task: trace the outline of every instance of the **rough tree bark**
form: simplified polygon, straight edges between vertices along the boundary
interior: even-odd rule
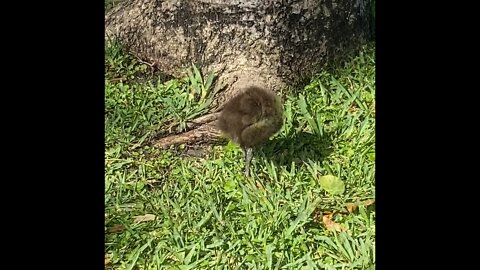
[[[105,20],[106,36],[119,38],[137,57],[154,64],[160,71],[175,77],[184,76],[184,72],[194,63],[205,72],[213,71],[217,75],[216,88],[222,88],[211,107],[211,112],[218,112],[224,103],[247,85],[254,85],[266,87],[278,92],[282,88],[295,85],[318,70],[322,65],[363,43],[370,35],[369,18],[370,0],[182,0],[126,0],[107,13]],[[165,138],[156,145],[164,146],[170,144],[219,136],[213,127],[215,117],[206,117],[209,121],[199,121],[200,125],[193,125],[194,129],[179,137],[173,139]]]

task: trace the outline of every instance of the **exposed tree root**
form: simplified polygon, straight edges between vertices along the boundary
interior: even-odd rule
[[[187,123],[187,126],[189,129],[203,125],[207,123],[214,122],[218,117],[219,113],[213,113],[202,116],[201,116]]]
[[[187,144],[202,142],[207,142],[219,140],[221,137],[221,133],[215,128],[216,120],[208,123],[203,124],[192,130],[179,134],[169,136],[161,138],[152,142],[153,146],[161,148],[167,148],[172,145]],[[200,117],[198,120],[205,120]]]

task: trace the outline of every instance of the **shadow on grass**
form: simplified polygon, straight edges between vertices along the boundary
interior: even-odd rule
[[[254,151],[254,155],[258,158],[266,159],[268,162],[272,161],[277,167],[281,166],[285,166],[287,170],[290,170],[293,163],[300,166],[309,160],[316,162],[320,162],[329,156],[333,150],[332,141],[332,134],[326,133],[322,136],[304,132],[299,133],[283,138],[279,138],[273,139],[260,146]]]

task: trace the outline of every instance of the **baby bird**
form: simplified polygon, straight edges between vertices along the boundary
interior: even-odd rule
[[[226,103],[219,116],[218,123],[218,128],[228,137],[236,143],[240,145],[244,152],[245,156],[245,175],[249,177],[249,168],[253,154],[253,147],[268,140],[273,135],[280,130],[283,124],[283,109],[280,99],[274,92],[255,86],[250,86]]]

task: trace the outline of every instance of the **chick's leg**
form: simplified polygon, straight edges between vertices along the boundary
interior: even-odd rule
[[[249,147],[251,148],[246,148],[244,149],[245,157],[245,176],[249,177],[249,169],[250,165],[253,155],[253,148]]]

